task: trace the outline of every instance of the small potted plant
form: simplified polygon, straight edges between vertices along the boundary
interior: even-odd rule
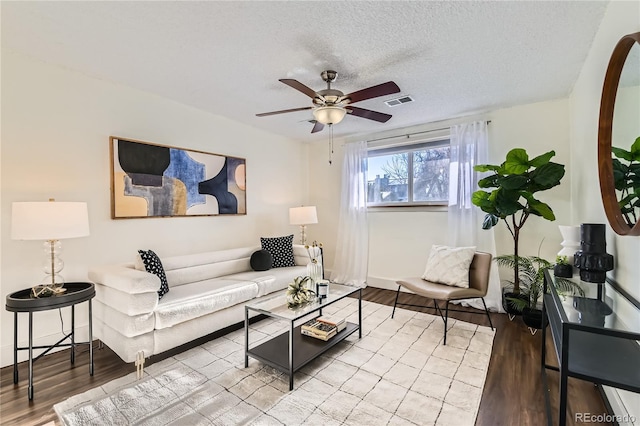
[[[498,265],[513,268],[513,264],[517,261],[519,266],[520,282],[523,291],[515,297],[510,297],[507,299],[514,309],[522,315],[523,320],[532,334],[547,324],[546,318],[543,318],[541,308],[544,285],[544,270],[549,269],[554,265],[550,262],[537,256],[522,256],[516,257],[512,255],[504,255],[496,257]],[[564,278],[558,278],[553,282],[558,291],[564,293],[584,295],[584,292],[580,286],[573,282]]]
[[[573,267],[568,262],[568,257],[559,255],[556,258],[556,262],[554,266],[554,274],[556,277],[571,278],[573,275]]]

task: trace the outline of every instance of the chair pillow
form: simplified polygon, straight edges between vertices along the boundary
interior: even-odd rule
[[[272,268],[287,267],[295,266],[295,261],[293,251],[293,234],[287,236],[270,238],[262,237],[260,238],[261,242],[261,248],[271,253],[273,259],[271,266]]]
[[[169,288],[165,272],[161,261],[157,254],[151,250],[143,251],[145,250],[138,250],[138,252],[147,272],[151,273],[159,277],[161,283],[160,287],[158,291],[158,298],[160,299],[169,292]]]
[[[250,262],[251,268],[255,271],[265,271],[270,269],[273,262],[273,257],[269,251],[265,250],[258,250],[251,255]]]
[[[430,252],[425,271],[422,278],[429,281],[456,287],[469,288],[469,268],[477,247],[453,247],[433,245]]]

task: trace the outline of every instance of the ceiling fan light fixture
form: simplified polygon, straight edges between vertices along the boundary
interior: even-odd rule
[[[313,112],[315,119],[319,122],[325,125],[331,125],[335,124],[340,123],[346,114],[346,109],[342,107],[338,106],[321,106],[314,109]]]

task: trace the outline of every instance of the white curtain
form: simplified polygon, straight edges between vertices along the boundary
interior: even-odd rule
[[[480,174],[472,169],[475,165],[488,163],[488,137],[487,124],[484,120],[452,126],[450,142],[451,149],[450,162],[450,170],[448,224],[449,245],[454,247],[471,246],[476,246],[477,250],[487,252],[496,255],[494,229],[482,230],[482,223],[485,213],[471,203],[472,193],[478,189],[477,182],[481,178]],[[501,301],[501,287],[497,268],[494,262],[491,269],[488,291],[485,301],[489,310],[503,312]],[[463,305],[483,309],[482,302],[478,299],[472,299],[468,301],[461,301]]]
[[[366,199],[367,183],[367,141],[346,144],[342,173],[342,188],[335,261],[331,276],[332,281],[361,287],[365,287],[368,267],[368,232]]]

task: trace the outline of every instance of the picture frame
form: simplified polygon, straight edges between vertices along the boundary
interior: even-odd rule
[[[242,158],[158,144],[127,138],[110,136],[111,177],[111,219],[232,215],[246,215],[246,159]]]

